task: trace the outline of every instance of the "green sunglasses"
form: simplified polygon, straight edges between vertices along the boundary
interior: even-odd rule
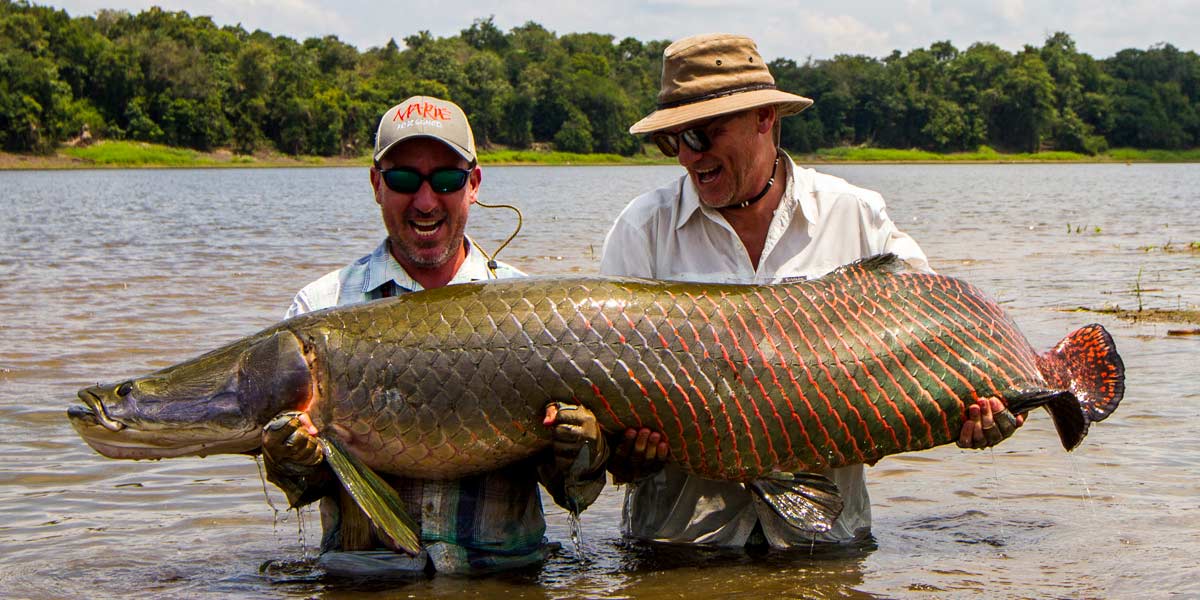
[[[398,167],[379,171],[388,188],[398,193],[413,194],[417,192],[424,181],[428,181],[432,190],[436,193],[448,193],[457,191],[463,188],[469,179],[471,169],[448,168],[439,168],[426,175],[410,167]]]

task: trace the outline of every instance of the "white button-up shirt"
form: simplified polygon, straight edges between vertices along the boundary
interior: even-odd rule
[[[686,175],[666,186],[634,199],[617,218],[605,241],[600,269],[603,274],[671,280],[731,283],[773,283],[792,278],[813,278],[860,259],[889,251],[919,270],[929,270],[927,259],[915,241],[899,230],[887,215],[882,197],[876,192],[854,186],[839,178],[798,167],[788,158],[785,192],[772,218],[763,251],[756,269],[736,232],[717,210],[702,205],[692,181]],[[758,522],[771,546],[780,548],[810,544],[813,540],[790,527],[739,483],[702,479],[669,465],[654,476],[627,487],[622,528],[631,537],[664,542],[743,546]],[[824,473],[839,487],[845,506],[833,529],[814,541],[838,542],[864,537],[870,532],[870,507],[862,464]]]

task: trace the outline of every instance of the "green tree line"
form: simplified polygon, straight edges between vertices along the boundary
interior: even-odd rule
[[[226,147],[243,154],[272,149],[290,154],[361,155],[370,148],[378,115],[403,97],[422,93],[454,99],[469,113],[480,146],[548,147],[571,152],[639,153],[643,146],[626,128],[654,108],[665,40],[644,41],[594,33],[557,34],[532,21],[504,32],[489,18],[478,19],[454,37],[435,37],[425,30],[364,52],[331,36],[300,41],[238,26],[218,26],[209,18],[153,8],[136,14],[108,9],[82,18],[24,1],[0,0],[0,147],[7,151],[48,153],[86,128],[94,137],[148,141],[203,150]],[[1027,45],[1015,54],[985,42],[961,50],[946,42],[881,58],[842,54],[826,60],[775,59],[770,65],[781,88],[813,98],[816,104],[797,118],[784,120],[783,146],[799,152],[848,145],[951,151],[973,150],[982,145],[1012,151],[1065,150],[1093,154],[1111,147],[1182,149],[1200,146],[1200,57],[1164,43],[1145,50],[1127,49],[1101,60],[1079,52],[1068,33],[1054,33],[1040,46]]]

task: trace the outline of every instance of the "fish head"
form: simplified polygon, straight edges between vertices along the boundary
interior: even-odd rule
[[[69,408],[68,417],[79,435],[96,451],[109,458],[152,459],[182,456],[254,452],[260,445],[262,427],[279,412],[306,407],[312,395],[311,357],[298,337],[287,329],[274,329],[244,339],[185,362],[137,378],[88,387],[77,392],[82,404]]]

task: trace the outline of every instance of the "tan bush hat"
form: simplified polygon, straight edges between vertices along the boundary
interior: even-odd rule
[[[374,146],[374,161],[378,162],[394,145],[409,139],[424,137],[435,139],[444,143],[470,163],[476,162],[476,147],[471,127],[463,110],[453,102],[425,96],[414,96],[389,109],[380,120]]]
[[[813,103],[811,99],[777,90],[774,79],[752,40],[747,37],[729,34],[706,34],[677,40],[664,50],[662,80],[657,110],[633,125],[629,130],[631,134],[648,133],[715,116],[768,105],[777,105],[780,117],[799,113]]]

